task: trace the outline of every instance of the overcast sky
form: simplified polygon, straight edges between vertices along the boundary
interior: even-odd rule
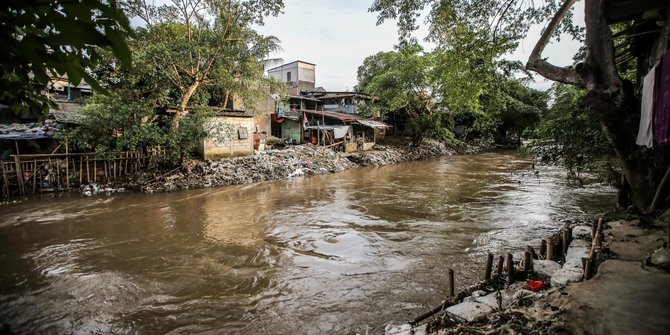
[[[366,57],[381,51],[391,51],[397,43],[397,28],[394,21],[387,21],[380,26],[376,26],[376,13],[371,13],[367,10],[373,0],[285,0],[284,14],[274,17],[267,18],[264,26],[257,28],[261,34],[276,36],[280,40],[283,51],[271,56],[281,58],[287,63],[300,60],[316,64],[316,85],[331,91],[352,90],[356,83],[356,71]],[[559,43],[554,43],[546,48],[544,56],[556,65],[568,65],[572,63],[572,57],[578,48],[577,43],[565,38]],[[534,27],[516,51],[508,58],[520,60],[525,63],[540,34],[542,27]],[[539,78],[532,86],[536,88],[547,89],[552,83]],[[428,34],[425,24],[414,34],[421,40]],[[580,1],[576,10],[576,19],[583,21],[583,6]]]

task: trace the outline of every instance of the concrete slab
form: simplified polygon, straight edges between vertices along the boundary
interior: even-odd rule
[[[494,292],[482,297],[478,297],[475,301],[476,302],[484,304],[490,307],[494,310],[500,309],[500,305],[498,303],[497,292]],[[506,291],[502,291],[501,302],[502,308],[506,308],[510,306],[514,303],[514,299],[512,294]]]
[[[576,226],[572,228],[572,238],[573,240],[580,239],[590,239],[591,237],[592,227],[590,226]]]
[[[485,304],[477,302],[466,302],[449,307],[446,309],[447,313],[451,316],[458,321],[463,322],[470,322],[478,320],[483,318],[492,312],[493,312],[493,308]]]
[[[554,274],[551,278],[551,285],[557,287],[563,287],[568,286],[566,285],[570,283],[581,282],[583,275],[583,270],[576,268],[562,268],[554,273]]]

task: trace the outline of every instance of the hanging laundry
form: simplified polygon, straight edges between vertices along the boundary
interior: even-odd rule
[[[654,111],[654,135],[656,142],[660,144],[667,143],[670,139],[670,131],[669,127],[670,123],[670,50],[663,55],[660,64],[660,68],[656,80],[656,95]]]
[[[645,76],[643,80],[641,108],[641,115],[638,134],[636,141],[636,144],[650,148],[653,146],[653,130],[652,128],[654,120],[653,112],[654,110],[654,89],[656,77],[656,65]]]

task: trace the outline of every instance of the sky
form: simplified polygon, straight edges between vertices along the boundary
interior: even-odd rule
[[[273,58],[281,58],[287,63],[299,60],[316,64],[316,86],[321,86],[330,91],[341,91],[352,90],[356,84],[356,71],[366,57],[381,51],[391,51],[398,42],[397,28],[395,21],[385,21],[382,25],[376,26],[377,15],[367,11],[373,0],[284,0],[284,14],[266,19],[265,25],[257,28],[262,35],[272,35],[278,38],[283,51],[269,56]],[[565,66],[572,63],[572,58],[580,44],[563,37],[560,43],[551,43],[545,50],[543,57],[547,57],[554,65]],[[526,62],[544,26],[532,27],[527,38],[523,40],[518,49],[507,58]],[[549,89],[551,82],[542,79],[538,76],[530,86],[539,89]],[[415,36],[421,40],[428,34],[428,27],[424,24],[415,32]],[[580,1],[575,9],[576,21],[583,21],[583,6]]]

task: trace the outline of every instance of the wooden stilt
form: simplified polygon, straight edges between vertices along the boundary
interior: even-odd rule
[[[108,175],[108,163],[109,162],[105,161],[104,164],[105,180],[107,181],[109,180]]]
[[[569,240],[569,231],[567,227],[561,231],[562,233],[562,255],[566,255],[570,241]]]
[[[69,190],[70,186],[69,171],[69,157],[68,146],[67,142],[65,143],[66,147],[65,159],[66,165],[66,190]]]
[[[532,259],[531,254],[529,251],[525,251],[524,254],[524,262],[523,266],[524,270],[525,273],[529,273],[532,268]]]
[[[501,254],[498,259],[498,263],[496,272],[499,276],[500,275],[503,273],[504,262],[504,258]]]
[[[487,280],[491,279],[492,268],[493,264],[494,255],[490,253],[488,253],[487,256],[485,274],[484,279]]]
[[[36,191],[37,181],[37,160],[34,160],[33,165],[33,170],[32,168],[33,174],[33,189],[32,191],[33,195]]]
[[[91,182],[90,173],[89,160],[89,156],[86,156],[86,167],[87,183],[90,184]]]
[[[546,252],[547,254],[547,242],[546,240],[542,240],[541,242],[540,249],[540,255],[545,259],[547,259]]]
[[[548,237],[546,240],[546,259],[549,260],[554,260],[554,246],[553,239],[552,237]]]
[[[124,157],[125,162],[124,164],[125,168],[124,166],[124,171],[127,176],[128,172],[128,154],[127,150],[124,154],[125,158]]]
[[[97,156],[94,156],[94,169],[93,167],[94,172],[93,175],[94,183],[97,183]]]
[[[507,274],[507,284],[509,285],[513,283],[514,281],[514,271],[513,256],[510,252],[507,255],[507,270],[506,268]]]
[[[117,174],[117,170],[116,157],[114,157],[113,164],[113,174],[114,180],[116,180]]]
[[[5,164],[6,163],[2,162],[2,167],[3,183],[2,196],[5,197],[9,197],[9,184],[8,177],[7,177]]]
[[[21,167],[20,158],[18,154],[15,157],[15,167],[16,171],[17,181],[19,185],[20,194],[23,195],[25,194],[25,190],[23,176],[23,172]]]
[[[83,182],[83,158],[81,155],[79,158],[79,185],[81,186]]]
[[[454,270],[452,269],[448,269],[448,296],[450,297],[454,297],[455,293],[455,287]]]
[[[57,179],[56,185],[58,190],[60,191],[61,189],[61,182],[60,165],[60,160],[58,159],[56,159],[56,172],[57,176],[56,181]]]

